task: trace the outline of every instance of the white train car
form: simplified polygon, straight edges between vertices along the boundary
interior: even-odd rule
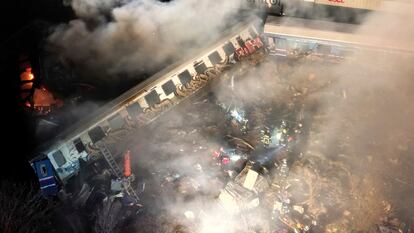
[[[114,131],[125,126],[129,122],[138,122],[138,124],[147,124],[155,119],[158,115],[179,103],[183,98],[178,89],[190,95],[202,86],[194,86],[192,82],[197,75],[203,75],[204,81],[208,81],[207,71],[225,65],[222,63],[233,58],[236,53],[246,49],[245,46],[250,45],[249,49],[263,47],[259,37],[262,27],[259,20],[254,19],[247,23],[242,23],[229,31],[230,33],[213,46],[205,50],[198,55],[177,64],[168,67],[128,91],[106,105],[90,118],[75,125],[59,135],[53,140],[40,147],[36,152],[36,157],[30,161],[39,179],[42,192],[47,196],[56,195],[60,188],[66,184],[69,179],[78,173],[80,168],[79,159],[89,162],[91,155],[91,148],[107,136],[109,132]],[[181,90],[186,88],[191,90]]]
[[[409,44],[382,36],[376,36],[372,34],[364,34],[358,33],[360,25],[325,21],[296,18],[278,17],[268,17],[264,26],[264,34],[266,47],[271,55],[286,57],[291,56],[304,55],[316,58],[321,58],[335,61],[343,59],[356,51],[367,50],[410,54],[414,53],[414,48]]]

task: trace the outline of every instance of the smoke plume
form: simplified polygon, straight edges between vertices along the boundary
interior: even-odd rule
[[[210,1],[176,0],[169,2],[161,2],[153,0],[107,0],[103,1],[89,0],[73,0],[72,6],[78,18],[56,28],[49,39],[61,54],[72,61],[77,67],[88,70],[105,74],[142,72],[152,70],[175,60],[181,60],[194,50],[207,45],[217,38],[226,27],[228,23],[237,22],[236,15],[240,3],[234,0],[226,1]]]

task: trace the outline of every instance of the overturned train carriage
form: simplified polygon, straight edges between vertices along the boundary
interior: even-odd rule
[[[101,158],[105,159],[115,176],[121,176],[121,172],[110,152],[102,142],[114,132],[127,128],[143,126],[155,120],[160,114],[176,105],[203,87],[211,80],[217,77],[226,69],[238,60],[233,58],[237,54],[246,54],[262,47],[263,43],[259,37],[262,28],[259,20],[252,20],[248,23],[244,23],[234,27],[227,36],[215,45],[205,50],[197,56],[166,68],[120,96],[99,110],[88,119],[77,124],[60,134],[53,140],[41,146],[35,153],[35,158],[31,160],[31,164],[38,177],[43,194],[47,196],[54,196],[63,188],[70,178],[78,174],[80,170],[80,160],[88,162]]]

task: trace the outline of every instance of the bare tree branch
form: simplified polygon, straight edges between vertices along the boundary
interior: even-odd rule
[[[0,232],[5,233],[30,233],[45,232],[50,226],[51,220],[51,216],[50,214],[52,206],[51,202],[44,199],[38,190],[34,185],[13,183],[9,181],[1,181],[0,186]]]

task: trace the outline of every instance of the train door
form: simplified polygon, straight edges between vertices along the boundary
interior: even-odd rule
[[[43,159],[45,160],[40,160],[33,163],[33,168],[34,168],[39,180],[40,188],[42,192],[42,194],[46,197],[54,196],[57,195],[58,191],[58,186],[57,181],[56,181],[53,167],[49,159]]]

